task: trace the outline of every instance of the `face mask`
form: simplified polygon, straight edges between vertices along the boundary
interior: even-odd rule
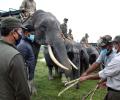
[[[101,50],[101,51],[104,55],[109,56],[112,52],[112,50],[104,49]]]
[[[20,42],[22,38],[22,31],[21,30],[23,29],[19,29],[17,30],[13,30],[18,34],[18,38],[17,40],[14,36],[15,42],[16,47]]]
[[[117,53],[118,50],[115,48],[113,48],[113,51]]]
[[[101,52],[99,53],[103,53],[106,54],[107,53],[107,49],[101,49]]]
[[[112,52],[114,50],[107,50],[106,56],[109,56]]]
[[[33,42],[34,42],[35,38],[35,35],[30,34],[27,38]]]
[[[22,38],[22,36],[20,34],[19,37],[17,40],[15,38],[15,45],[17,46],[20,42]]]

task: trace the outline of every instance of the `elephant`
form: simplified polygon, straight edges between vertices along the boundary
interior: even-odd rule
[[[46,61],[46,63],[48,67],[48,73],[49,75],[48,76],[49,77],[49,80],[53,79],[53,72],[52,72],[53,68],[55,68],[55,76],[59,76],[60,75],[58,67],[51,59],[50,55],[49,55],[49,53],[48,53],[48,47],[47,46],[44,47],[44,56]],[[73,51],[72,52],[67,51],[67,54],[69,58],[69,61],[72,63],[73,66],[75,66],[75,68],[74,67],[72,67],[72,73],[70,74],[71,77],[70,77],[71,79],[76,79],[74,78],[75,75],[73,75],[73,70],[78,70],[80,67],[76,67],[76,65],[78,65],[78,66],[80,65],[79,55],[76,56],[76,58],[78,58],[78,59],[74,59],[74,61],[73,61],[73,58],[74,58],[75,54],[77,54],[77,52],[79,53],[79,51],[77,51],[77,52],[75,51],[76,53],[73,53]],[[77,60],[77,64],[74,65],[73,63],[75,63],[75,61]],[[52,50],[54,54],[55,51],[54,50],[52,46]],[[71,48],[72,48],[72,47]],[[75,49],[74,49],[75,50]],[[72,62],[71,61],[72,61]],[[75,73],[76,74],[76,73]]]
[[[70,59],[78,68],[78,70],[73,69],[73,73],[77,74],[75,75],[73,75],[73,79],[76,78],[78,78],[89,66],[89,56],[86,50],[81,44],[76,42],[73,40],[68,38],[68,40],[66,37],[65,41],[66,49],[67,49],[67,53]]]
[[[76,67],[72,67],[71,80],[78,78],[79,78],[83,71],[84,71],[88,68],[89,64],[89,57],[87,53],[86,49],[85,49],[78,43],[72,40],[70,40],[66,38],[65,38],[64,42],[66,47],[68,58],[69,56],[70,61],[72,61],[73,66],[76,65],[74,66]],[[48,51],[48,49],[45,45],[44,54],[45,58],[47,66],[48,66],[49,75],[47,76],[49,76],[49,80],[53,79],[53,75],[52,70],[54,66],[55,70],[55,75],[58,75],[58,67],[53,62],[50,58]],[[76,88],[79,88],[79,84],[78,85],[77,83]],[[54,50],[53,51],[54,53]]]
[[[86,48],[86,49],[89,56],[89,64],[91,65],[95,62],[99,55],[99,54],[98,50],[93,46],[91,45]]]
[[[23,24],[25,25],[28,24],[32,25],[34,27],[35,31],[33,34],[35,35],[34,43],[31,44],[33,48],[33,50],[35,54],[36,61],[37,61],[38,55],[40,49],[40,45],[46,45],[48,46],[48,50],[50,54],[50,56],[53,62],[56,63],[57,66],[59,66],[59,72],[60,74],[64,73],[67,79],[71,77],[72,67],[72,66],[69,60],[68,61],[68,57],[65,45],[63,40],[61,36],[61,33],[60,24],[56,17],[52,14],[50,12],[46,12],[42,10],[37,10],[33,15],[32,17],[25,21],[24,22]]]

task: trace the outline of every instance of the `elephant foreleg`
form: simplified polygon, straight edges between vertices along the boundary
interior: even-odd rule
[[[58,68],[59,67],[55,66],[55,77],[60,77],[58,70]]]
[[[49,66],[48,69],[48,75],[49,73],[48,77],[50,81],[51,80],[53,79],[53,75],[52,72],[53,66]]]

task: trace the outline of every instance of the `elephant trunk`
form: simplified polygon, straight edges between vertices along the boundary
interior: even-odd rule
[[[52,49],[50,45],[48,45],[48,50],[50,57],[55,64],[62,68],[66,70],[70,70],[69,69],[60,63],[59,62],[55,57],[52,51]]]
[[[54,50],[54,54],[56,58],[63,66],[68,67],[66,68],[70,70],[63,70],[63,69],[59,71],[66,73],[64,74],[68,77],[70,77],[72,69],[72,67],[68,59],[67,53],[64,42],[60,34],[61,33],[53,34],[54,33],[55,33],[57,32],[53,31],[52,30],[52,34],[48,34],[47,34],[46,38],[47,38],[50,44],[50,46],[51,44]],[[50,31],[48,32],[50,33]]]

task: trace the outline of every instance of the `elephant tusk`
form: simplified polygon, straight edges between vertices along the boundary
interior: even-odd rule
[[[72,61],[68,58],[68,60],[73,67],[77,70],[79,69],[75,66],[77,65],[74,65]]]
[[[48,45],[48,51],[50,55],[50,57],[55,64],[62,68],[66,70],[70,70],[69,69],[60,63],[58,62],[53,53],[50,45]]]

